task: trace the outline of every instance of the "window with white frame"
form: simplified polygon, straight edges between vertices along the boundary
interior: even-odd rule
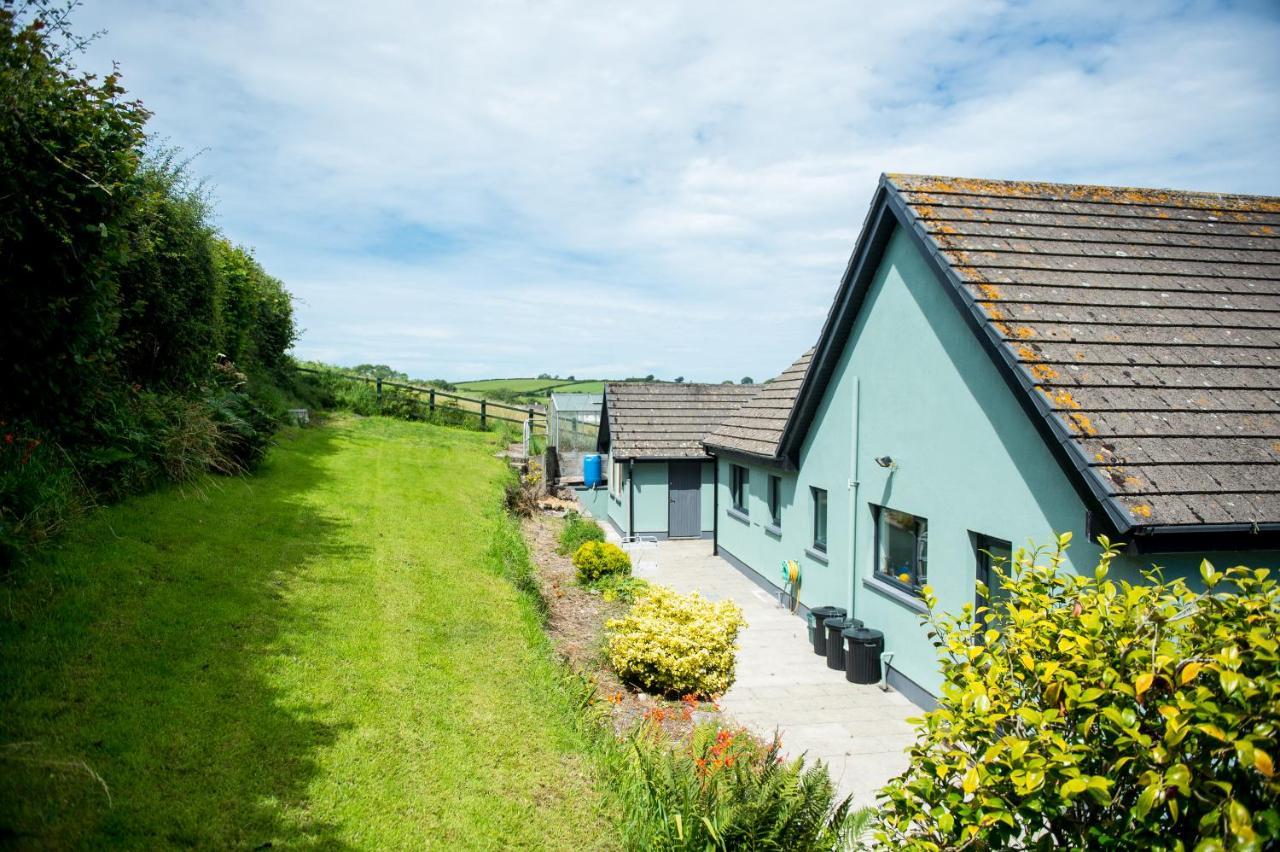
[[[612,460],[611,469],[609,480],[610,490],[615,499],[621,499],[623,482],[623,466],[621,462],[617,460]]]

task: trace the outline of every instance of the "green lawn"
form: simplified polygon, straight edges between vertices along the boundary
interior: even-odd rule
[[[600,848],[613,833],[533,606],[503,574],[503,559],[524,559],[523,544],[498,508],[503,472],[490,436],[376,418],[285,432],[258,476],[216,482],[203,496],[164,491],[97,513],[70,534],[59,549],[0,589],[0,846],[103,848],[321,846],[332,848]]]

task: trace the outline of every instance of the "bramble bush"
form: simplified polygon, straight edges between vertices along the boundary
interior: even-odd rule
[[[565,514],[563,525],[559,534],[557,552],[563,555],[573,555],[582,544],[588,541],[594,541],[601,542],[605,540],[604,530],[592,519],[582,517],[579,513],[571,511]]]
[[[574,553],[572,560],[577,572],[577,578],[580,583],[591,584],[606,577],[625,576],[631,573],[631,561],[629,555],[619,547],[612,543],[592,540],[584,542]]]
[[[732,685],[735,674],[736,639],[746,622],[739,607],[733,601],[710,602],[697,593],[682,595],[667,587],[652,584],[638,597],[626,616],[606,622],[607,653],[610,664],[622,679],[657,694],[711,696],[720,695]]]
[[[623,810],[621,835],[625,848],[639,850],[801,850],[848,850],[866,817],[850,815],[850,798],[839,799],[826,767],[820,762],[805,765],[804,759],[784,760],[777,738],[766,746],[743,729],[730,729],[713,723],[696,726],[686,742],[675,741],[658,726],[642,724],[611,750],[611,764]]]
[[[1205,850],[1274,848],[1280,840],[1280,780],[1275,773],[1280,739],[1280,590],[1266,569],[1200,567],[1206,591],[1193,591],[1181,578],[1166,582],[1157,571],[1148,572],[1142,585],[1107,578],[1117,549],[1102,537],[1103,555],[1092,577],[1059,571],[1071,535],[1063,534],[1053,550],[1018,551],[1007,569],[997,569],[999,591],[979,590],[988,603],[953,616],[939,614],[930,588],[924,591],[945,680],[937,708],[923,716],[909,770],[884,789],[880,841],[907,849],[1100,847]]]

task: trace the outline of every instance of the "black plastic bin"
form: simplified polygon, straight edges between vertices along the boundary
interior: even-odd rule
[[[884,637],[882,631],[863,628],[860,624],[842,631],[842,639],[848,641],[848,649],[846,655],[846,679],[850,682],[858,684],[871,684],[881,681],[881,657],[884,647]]]
[[[862,622],[854,618],[829,618],[823,623],[827,633],[826,654],[828,668],[840,670],[845,670],[845,659],[843,631],[849,628],[862,627]]]
[[[844,618],[848,612],[843,608],[831,606],[822,606],[810,609],[809,622],[810,638],[815,654],[825,656],[827,652],[827,638],[824,623],[827,618]]]

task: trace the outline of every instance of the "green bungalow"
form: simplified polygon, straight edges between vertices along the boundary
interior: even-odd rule
[[[605,516],[621,536],[651,536],[659,539],[711,537],[714,521],[714,465],[701,444],[708,432],[757,392],[755,387],[726,384],[665,383],[609,383],[605,387],[597,449],[606,455],[608,491]]]
[[[921,623],[921,586],[930,583],[943,608],[954,611],[971,601],[994,556],[1071,531],[1070,570],[1092,571],[1100,533],[1127,543],[1113,574],[1136,579],[1145,567],[1194,578],[1202,556],[1220,565],[1280,566],[1280,198],[888,175],[883,178],[816,347],[712,431],[703,444],[716,459],[719,495],[714,537],[720,555],[761,582],[777,586],[784,559],[800,562],[802,605],[839,605],[885,635],[889,683],[927,707],[941,684],[934,650]]]

